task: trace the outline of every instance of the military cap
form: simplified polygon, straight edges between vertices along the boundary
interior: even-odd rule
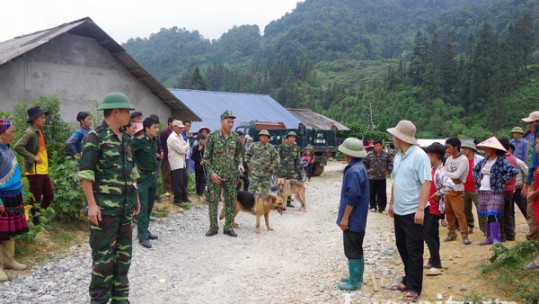
[[[269,131],[264,129],[260,131],[258,135],[259,138],[261,135],[265,135],[269,137],[271,137]]]
[[[522,128],[520,127],[514,127],[511,131],[511,133],[519,133],[524,134],[524,132]]]
[[[290,131],[286,136],[287,139],[289,136],[293,136],[297,138],[297,133],[293,131]]]
[[[224,111],[220,117],[221,120],[227,118],[236,118],[231,110],[227,110],[225,111]]]
[[[126,109],[133,110],[135,109],[125,94],[118,92],[112,92],[114,93],[109,93],[104,99],[102,104],[96,109],[98,110],[117,109]]]

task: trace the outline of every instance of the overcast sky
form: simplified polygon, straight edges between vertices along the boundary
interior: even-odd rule
[[[87,1],[77,0],[1,0],[0,5],[0,42],[18,36],[57,26],[61,24],[82,18],[89,17],[106,32],[119,43],[125,43],[129,38],[142,37],[147,37],[152,33],[158,32],[162,28],[169,28],[175,26],[189,30],[198,30],[205,38],[216,39],[235,25],[255,24],[259,25],[261,32],[270,21],[278,19],[286,13],[292,11],[300,0],[156,0],[144,1],[134,0],[130,1],[100,0]]]

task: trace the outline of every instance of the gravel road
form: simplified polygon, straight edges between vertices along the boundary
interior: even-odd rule
[[[274,211],[269,217],[274,231],[267,231],[263,224],[259,236],[255,232],[255,216],[241,212],[235,221],[240,224],[237,239],[222,234],[222,221],[220,234],[210,238],[203,236],[208,229],[207,206],[198,206],[185,212],[173,214],[158,223],[152,223],[150,229],[159,236],[159,240],[153,242],[154,248],[150,250],[142,248],[134,239],[133,261],[130,272],[131,303],[363,303],[371,301],[398,300],[401,295],[381,288],[397,281],[402,269],[396,258],[392,222],[387,216],[376,213],[369,213],[367,232],[364,244],[366,262],[365,283],[362,291],[349,294],[339,291],[336,287],[341,275],[347,275],[347,266],[342,247],[342,233],[335,223],[344,164],[340,162],[331,162],[322,176],[315,178],[307,184],[307,213],[290,208],[282,216]],[[91,266],[90,252],[87,243],[71,248],[70,253],[58,255],[49,263],[32,267],[31,271],[15,276],[15,280],[0,284],[0,303],[89,303],[88,290]],[[371,277],[377,277],[373,287]]]

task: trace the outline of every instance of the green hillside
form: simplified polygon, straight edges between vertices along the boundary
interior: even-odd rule
[[[440,136],[459,135],[480,137],[502,132],[517,122],[516,118],[523,117],[537,104],[533,84],[537,77],[537,69],[532,65],[539,62],[536,51],[539,8],[539,1],[513,0],[385,0],[378,1],[357,0],[307,0],[298,4],[295,10],[269,24],[261,36],[259,27],[251,25],[235,26],[216,40],[205,39],[199,33],[177,28],[163,29],[147,38],[130,39],[124,46],[133,57],[168,87],[261,93],[269,94],[285,106],[310,108],[347,123],[359,122],[382,130],[404,118],[414,120],[424,136]]]

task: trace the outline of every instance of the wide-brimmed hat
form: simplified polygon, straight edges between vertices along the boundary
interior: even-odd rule
[[[211,130],[208,128],[204,126],[201,126],[199,130],[198,131],[199,135],[203,130],[205,130],[209,133],[211,133]]]
[[[183,128],[185,127],[182,122],[181,120],[175,120],[172,122],[172,126],[174,126],[178,127]]]
[[[462,143],[461,147],[464,148],[468,148],[473,150],[477,152],[477,148],[475,144],[471,141],[466,141]]]
[[[286,136],[287,139],[289,136],[293,136],[297,138],[297,133],[293,131],[290,131]]]
[[[106,95],[104,99],[102,104],[96,109],[98,110],[121,109],[135,110],[134,106],[130,102],[128,97],[124,94],[119,92],[113,92]]]
[[[27,110],[28,120],[27,118],[27,123],[31,123],[37,118],[43,114],[45,114],[47,117],[49,114],[49,112],[43,109],[39,106],[35,106]]]
[[[220,117],[221,121],[222,120],[226,118],[236,118],[231,110],[225,110]]]
[[[527,118],[524,118],[521,120],[528,123],[534,121],[538,121],[539,119],[539,111],[533,111],[535,112],[531,112]]]
[[[514,127],[511,131],[511,133],[519,133],[524,134],[524,132],[522,128],[520,127]]]
[[[362,141],[356,138],[351,137],[346,139],[345,139],[343,143],[342,144],[338,146],[338,150],[344,154],[357,158],[362,158],[367,156],[367,153],[365,149]]]
[[[507,151],[495,136],[492,137],[484,141],[477,145],[477,148],[483,149],[488,148],[490,148],[507,152]]]
[[[417,142],[415,137],[416,131],[416,127],[411,121],[407,120],[400,120],[396,126],[397,127],[387,129],[387,133],[388,132],[399,139],[407,143],[412,144],[416,144]]]
[[[258,137],[262,136],[260,135],[264,135],[270,137],[271,137],[269,131],[264,129],[259,132]]]

